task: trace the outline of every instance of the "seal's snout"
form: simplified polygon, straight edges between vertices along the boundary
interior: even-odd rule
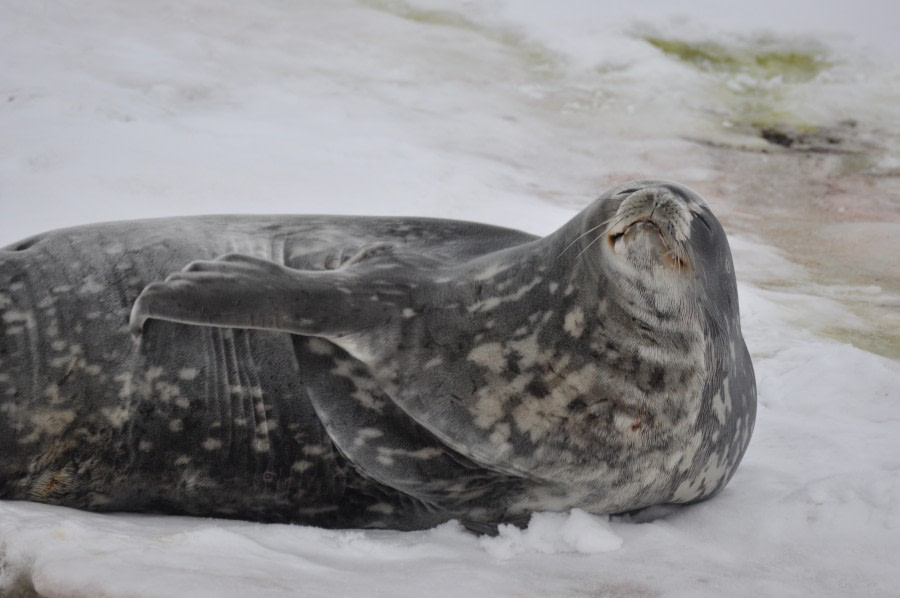
[[[615,253],[636,264],[659,264],[680,272],[690,268],[686,246],[689,238],[691,213],[682,197],[666,186],[653,186],[632,191],[623,199],[610,223],[606,234],[608,243]]]

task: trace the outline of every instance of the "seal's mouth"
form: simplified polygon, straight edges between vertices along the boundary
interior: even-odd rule
[[[627,224],[620,225],[606,235],[611,247],[616,253],[627,257],[637,244],[636,241],[641,241],[651,249],[651,253],[655,255],[663,265],[678,271],[685,271],[688,267],[687,259],[679,245],[665,229],[657,222],[650,217],[637,219]]]

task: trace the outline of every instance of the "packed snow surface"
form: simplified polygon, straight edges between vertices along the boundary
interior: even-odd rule
[[[0,502],[0,595],[57,597],[422,596],[900,596],[900,374],[896,282],[885,268],[896,267],[900,117],[900,6],[890,0],[853,2],[638,3],[424,0],[300,1],[267,0],[251,3],[86,0],[45,3],[0,0],[0,246],[46,229],[102,220],[205,213],[339,213],[425,215],[491,222],[542,234],[557,228],[608,186],[638,177],[677,179],[703,192],[730,234],[738,275],[744,333],[756,367],[759,395],[758,425],[746,458],[729,486],[713,500],[687,508],[659,507],[631,517],[598,517],[583,512],[535,514],[526,530],[503,526],[496,538],[474,536],[453,522],[423,532],[358,531],[130,514],[100,515],[29,503]],[[784,247],[786,238],[811,239],[816,259],[796,260]],[[795,194],[823,177],[832,191]],[[845,242],[816,244],[822,230]]]

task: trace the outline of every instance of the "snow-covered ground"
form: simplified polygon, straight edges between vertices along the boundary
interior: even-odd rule
[[[730,233],[739,278],[744,331],[757,369],[760,409],[755,435],[742,467],[724,493],[702,505],[644,513],[639,520],[594,517],[583,513],[537,515],[527,530],[506,529],[498,538],[478,538],[451,524],[416,533],[341,531],[189,518],[92,514],[28,503],[0,503],[0,595],[75,597],[236,596],[886,596],[900,593],[900,271],[896,257],[900,218],[900,8],[894,1],[792,2],[646,2],[607,7],[591,1],[333,0],[262,0],[258,2],[66,0],[46,3],[0,1],[0,246],[42,230],[92,221],[180,214],[251,212],[412,214],[480,220],[546,234],[607,187],[636,176],[679,180],[704,193]]]

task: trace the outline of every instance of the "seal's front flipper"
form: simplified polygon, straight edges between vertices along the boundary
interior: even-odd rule
[[[147,319],[157,319],[187,324],[225,327],[276,330],[305,335],[339,338],[348,333],[380,327],[390,323],[399,310],[395,304],[385,301],[365,301],[356,295],[367,292],[367,282],[360,273],[350,270],[328,271],[299,271],[268,260],[238,254],[230,254],[213,261],[196,261],[164,281],[148,285],[135,302],[130,317],[131,332],[136,336],[140,335]]]

